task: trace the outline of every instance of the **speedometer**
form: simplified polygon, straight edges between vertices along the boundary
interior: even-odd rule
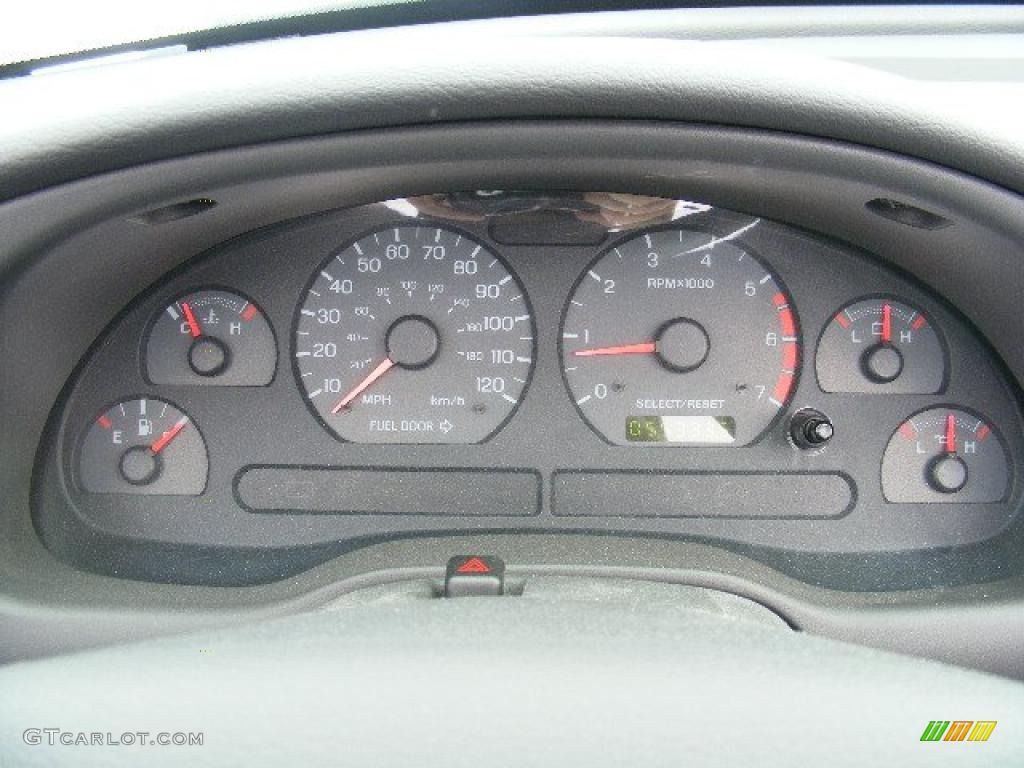
[[[561,345],[564,376],[573,401],[592,428],[611,443],[632,446],[657,444],[737,446],[751,443],[764,432],[790,399],[798,369],[800,350],[796,313],[778,277],[734,240],[757,222],[733,234],[719,237],[697,231],[674,229],[652,232],[630,239],[601,256],[580,276],[564,314]]]
[[[313,275],[297,315],[294,344],[296,373],[312,409],[327,428],[344,441],[373,443],[476,443],[495,433],[512,414],[526,388],[532,370],[534,342],[533,320],[523,288],[498,255],[464,234],[444,227],[404,225],[372,232],[330,257]]]

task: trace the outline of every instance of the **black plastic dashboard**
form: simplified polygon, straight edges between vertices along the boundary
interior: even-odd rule
[[[34,518],[47,546],[75,565],[123,577],[192,583],[243,584],[281,578],[370,541],[427,533],[546,531],[642,534],[714,541],[786,569],[805,560],[869,552],[896,561],[908,551],[960,547],[990,539],[1009,525],[1019,504],[1021,414],[1018,395],[996,354],[960,314],[923,285],[859,249],[772,221],[688,201],[612,193],[484,192],[423,195],[298,219],[246,233],[188,261],[125,308],[86,354],[53,415],[37,472]],[[145,213],[146,222],[206,215],[210,200]]]

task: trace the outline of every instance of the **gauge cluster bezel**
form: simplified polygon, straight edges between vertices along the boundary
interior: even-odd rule
[[[953,308],[914,280],[856,248],[768,219],[745,246],[784,284],[799,318],[801,375],[796,376],[789,404],[757,442],[738,448],[686,447],[644,450],[607,445],[578,415],[561,373],[561,322],[570,290],[611,239],[629,236],[610,225],[601,245],[506,245],[489,237],[496,213],[477,222],[425,220],[465,231],[503,258],[532,305],[536,356],[526,392],[512,418],[483,445],[371,445],[339,442],[312,418],[293,376],[281,375],[282,359],[271,383],[264,387],[150,386],[143,377],[141,336],[154,315],[176,296],[211,285],[223,286],[255,301],[268,319],[281,355],[294,355],[291,332],[296,305],[312,273],[356,233],[405,221],[395,209],[379,203],[292,220],[245,234],[183,264],[132,302],[94,345],[55,411],[55,439],[44,451],[35,504],[36,523],[47,543],[64,553],[76,547],[69,539],[74,528],[137,550],[136,566],[118,565],[119,574],[163,581],[209,581],[182,566],[187,554],[218,553],[220,574],[228,583],[246,582],[253,555],[275,562],[279,573],[290,573],[362,544],[395,536],[472,531],[570,531],[636,534],[714,542],[770,559],[794,562],[855,552],[881,554],[985,541],[1009,525],[1019,502],[1020,446],[1014,445],[1013,489],[1006,504],[893,505],[882,500],[879,466],[887,437],[904,418],[943,399],[969,407],[976,401],[996,403],[982,409],[992,422],[1022,424],[1021,406],[994,353]],[[249,465],[393,468],[397,470],[519,470],[541,474],[542,486],[540,514],[513,518],[482,515],[469,519],[441,515],[253,514],[242,507],[237,497],[238,474]],[[851,479],[855,506],[838,518],[768,514],[755,519],[691,514],[670,518],[606,514],[569,518],[553,514],[554,474],[565,471],[643,473],[835,473]],[[148,497],[145,508],[122,499],[87,496],[68,481],[74,470],[68,446],[100,401],[117,400],[111,385],[176,402],[202,428],[211,460],[207,494],[195,499]],[[811,341],[838,308],[864,295],[889,294],[920,306],[942,328],[950,350],[951,380],[942,395],[875,396],[823,393],[805,367],[817,365]],[[836,424],[836,438],[821,451],[796,450],[785,428],[789,415],[803,408],[823,409]],[[719,231],[755,217],[717,208],[685,218],[681,225]],[[78,549],[74,558],[85,567],[110,573],[109,558]],[[970,370],[972,383],[985,389],[968,400],[960,370]],[[535,197],[550,205],[559,195],[547,192]]]

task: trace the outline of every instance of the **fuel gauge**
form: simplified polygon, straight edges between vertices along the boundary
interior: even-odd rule
[[[958,407],[939,407],[920,412],[901,424],[891,438],[885,451],[882,467],[882,485],[885,498],[891,502],[917,503],[940,502],[961,502],[978,503],[1002,501],[1008,493],[1010,472],[1006,452],[1000,440],[986,419]]]
[[[276,340],[264,315],[254,303],[235,293],[222,290],[201,290],[185,295],[164,309],[151,325],[145,348],[145,369],[148,380],[154,384],[179,384],[237,386],[266,386],[273,379],[277,358]]]
[[[92,493],[115,493],[157,495],[200,495],[206,486],[208,471],[208,457],[203,437],[187,415],[175,406],[162,400],[142,397],[118,402],[99,415],[88,429],[82,441],[78,456],[78,476],[83,489]]]
[[[932,394],[942,391],[946,377],[946,354],[937,330],[920,310],[904,302],[886,298],[869,298],[852,303],[835,314],[820,338],[816,358],[817,379],[824,392],[884,393],[889,394]]]

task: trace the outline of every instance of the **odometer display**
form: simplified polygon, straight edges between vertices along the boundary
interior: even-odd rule
[[[463,233],[434,226],[405,225],[372,232],[322,263],[311,280],[297,317],[294,348],[297,375],[309,403],[323,423],[342,440],[370,443],[476,443],[490,437],[512,414],[529,380],[533,358],[533,320],[521,285],[498,256]]]
[[[757,440],[791,398],[801,356],[797,320],[789,298],[777,277],[734,239],[756,223],[734,234],[721,236],[683,229],[655,231],[626,241],[602,255],[581,275],[565,312],[562,331],[562,359],[566,382],[574,402],[590,426],[611,443],[632,446],[670,445],[739,446]]]

